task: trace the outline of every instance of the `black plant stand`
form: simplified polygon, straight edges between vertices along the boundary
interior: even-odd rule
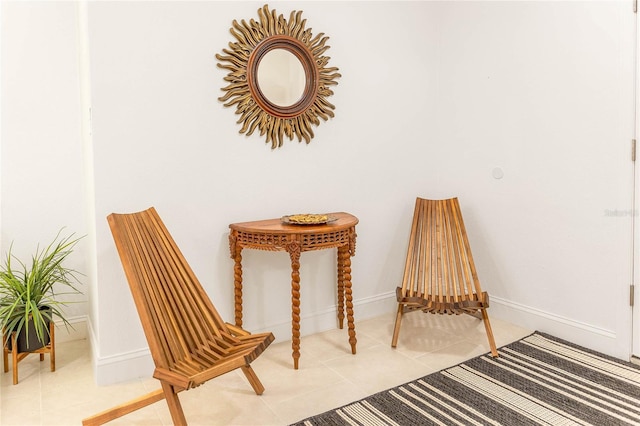
[[[45,346],[32,351],[18,352],[18,347],[16,335],[15,331],[8,335],[3,332],[3,357],[4,373],[8,372],[8,364],[9,352],[12,356],[13,378],[13,383],[14,385],[18,384],[18,363],[23,359],[30,354],[37,353],[40,357],[40,361],[44,361],[44,354],[49,352],[50,358],[50,368],[52,372],[55,371],[55,334],[54,336],[55,327],[54,322],[50,321],[49,326],[50,342]],[[11,340],[11,349],[7,345],[9,337]]]

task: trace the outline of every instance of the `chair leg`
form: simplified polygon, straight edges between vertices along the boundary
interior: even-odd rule
[[[264,387],[250,365],[241,367],[241,369],[245,375],[254,390],[257,395],[261,395],[264,391]]]
[[[491,349],[491,353],[493,357],[499,357],[498,352],[496,346],[494,337],[490,323],[488,314],[486,309],[481,309],[482,317],[485,327],[487,337]]]
[[[174,388],[169,384],[162,382],[162,387],[164,394],[172,419],[174,426],[187,426],[186,419],[178,397],[177,393],[174,392]]]
[[[404,307],[403,305],[399,303],[396,318],[394,329],[391,346],[394,348],[397,346],[402,317],[404,311]]]
[[[149,405],[164,399],[164,391],[161,389],[160,389],[115,407],[111,408],[100,413],[84,419],[82,421],[82,426],[99,426]]]

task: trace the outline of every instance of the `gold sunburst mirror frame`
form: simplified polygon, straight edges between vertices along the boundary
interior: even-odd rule
[[[239,23],[234,19],[230,31],[237,41],[229,43],[229,49],[222,50],[225,55],[215,54],[218,61],[218,67],[228,70],[228,74],[223,79],[230,84],[221,89],[227,93],[217,99],[223,102],[225,107],[236,106],[236,114],[240,115],[237,124],[243,124],[239,132],[249,136],[258,128],[261,136],[266,135],[266,143],[271,143],[272,150],[282,146],[284,138],[303,140],[308,144],[314,136],[313,127],[320,125],[320,119],[326,121],[334,116],[335,106],[326,99],[334,94],[330,87],[338,84],[335,80],[340,77],[337,67],[327,67],[330,57],[323,55],[330,48],[326,43],[329,38],[322,32],[313,37],[311,28],[305,28],[306,19],[302,19],[302,11],[292,11],[288,20],[265,5],[258,10],[259,22],[252,19],[247,23],[244,19]],[[293,55],[300,63],[304,72],[304,87],[298,100],[286,105],[281,105],[268,97],[260,86],[258,78],[258,72],[262,59],[269,53],[277,49],[281,49]]]

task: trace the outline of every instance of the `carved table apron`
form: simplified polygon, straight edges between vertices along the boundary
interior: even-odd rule
[[[356,234],[355,229],[358,219],[353,215],[341,212],[327,214],[337,220],[321,225],[292,225],[282,223],[281,219],[273,219],[230,224],[229,240],[231,256],[234,261],[235,325],[242,327],[242,249],[246,248],[273,251],[288,251],[291,260],[292,314],[292,355],[295,369],[297,369],[300,356],[300,256],[303,251],[337,248],[338,319],[340,328],[343,328],[346,304],[349,341],[352,353],[356,354],[356,342],[353,309],[351,274],[351,258],[355,253]]]

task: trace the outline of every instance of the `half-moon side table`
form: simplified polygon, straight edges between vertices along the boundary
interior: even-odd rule
[[[337,248],[337,268],[338,312],[339,327],[343,328],[346,304],[346,313],[350,346],[353,354],[356,354],[356,342],[353,309],[351,274],[351,258],[355,253],[356,234],[355,229],[358,219],[349,213],[338,212],[327,214],[333,220],[323,225],[306,225],[284,224],[280,218],[240,223],[229,224],[230,231],[229,238],[231,257],[234,261],[235,321],[236,326],[242,327],[242,249],[246,248],[271,251],[288,251],[291,260],[292,314],[292,353],[294,369],[298,369],[300,354],[300,254],[305,251]]]

